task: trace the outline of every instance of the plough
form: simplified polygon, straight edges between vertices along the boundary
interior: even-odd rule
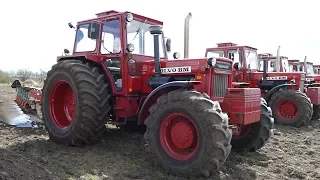
[[[36,112],[36,110],[37,104],[41,105],[41,99],[42,93],[40,88],[32,87],[22,86],[19,80],[15,80],[11,86],[12,88],[16,88],[17,91],[16,102],[21,108],[23,110],[27,112]]]
[[[37,104],[41,106],[41,99],[42,93],[40,88],[24,86],[22,86],[19,80],[15,80],[12,84],[11,87],[16,89],[17,94],[16,95],[15,102],[4,102],[0,103],[0,121],[2,121],[7,124],[16,126],[21,127],[35,127],[35,123],[41,121],[38,116],[37,113]]]

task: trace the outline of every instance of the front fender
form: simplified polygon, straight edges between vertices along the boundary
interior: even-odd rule
[[[289,89],[287,88],[291,88],[295,85],[293,84],[283,84],[279,85],[273,88],[266,94],[265,98],[266,102],[269,102],[271,98],[271,96],[276,92],[280,90],[278,89],[284,88]]]
[[[149,114],[149,109],[157,100],[161,95],[180,88],[191,88],[195,85],[200,83],[200,81],[172,81],[174,82],[169,82],[162,85],[153,90],[147,97],[143,103],[140,110],[138,117],[138,125],[143,124],[145,119],[146,119]]]

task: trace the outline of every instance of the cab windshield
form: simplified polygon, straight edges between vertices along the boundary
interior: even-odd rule
[[[277,61],[277,59],[272,59],[268,60],[268,69],[267,67],[268,71],[269,72],[276,72],[278,64]]]
[[[290,72],[289,65],[289,63],[288,58],[284,57],[283,56],[281,60],[282,60],[283,73],[284,72]]]
[[[132,20],[132,21],[127,23],[126,27],[127,31],[127,44],[131,44],[130,43],[134,45],[134,51],[131,53],[135,54],[154,57],[154,39],[153,35],[150,34],[149,27],[153,25],[147,22],[147,20],[145,21]],[[159,52],[160,58],[164,58],[165,56],[164,40],[162,35],[159,35]]]
[[[224,51],[208,51],[207,54],[206,58],[215,57],[215,58],[220,57],[224,57]]]
[[[260,64],[257,56],[257,52],[254,50],[249,49],[245,49],[245,55],[247,66],[248,69],[253,70],[259,70]]]
[[[313,65],[308,63],[307,66],[307,74],[310,75],[315,75],[315,74],[314,70]]]
[[[310,75],[315,75],[314,69],[312,64],[308,63],[307,64],[307,74]],[[299,71],[301,72],[305,72],[304,69],[304,63],[301,63],[300,66]]]

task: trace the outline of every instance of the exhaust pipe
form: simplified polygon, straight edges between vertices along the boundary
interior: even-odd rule
[[[307,75],[307,56],[305,56],[304,61],[304,71]]]
[[[276,72],[280,72],[280,46],[278,46],[277,54],[276,63],[277,61]]]
[[[189,58],[189,22],[192,17],[192,15],[190,11],[189,13],[185,19],[184,32],[184,56],[185,60],[187,58]]]
[[[163,34],[162,33],[162,26],[154,25],[156,26],[150,26],[149,28],[150,32],[154,37],[154,55],[155,71],[155,75],[156,77],[160,76],[161,72],[160,67],[161,69],[160,65],[160,61],[159,48],[159,35]]]

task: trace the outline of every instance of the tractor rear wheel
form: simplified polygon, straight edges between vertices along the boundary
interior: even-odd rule
[[[312,105],[310,101],[307,96],[300,91],[298,90],[283,90],[281,91],[275,92],[272,96],[270,101],[269,103],[271,108],[272,108],[274,120],[276,124],[286,124],[291,125],[296,127],[300,127],[306,124],[310,121],[313,112]]]
[[[261,108],[260,121],[255,123],[242,126],[241,129],[239,136],[233,135],[231,143],[232,145],[232,150],[237,151],[241,151],[254,152],[259,149],[263,147],[272,135],[272,130],[274,125],[274,121],[272,117],[272,112],[270,108],[269,109],[264,99],[261,99]]]
[[[151,155],[151,159],[156,159],[155,163],[159,165],[167,171],[177,175],[186,177],[203,175],[207,176],[218,170],[225,162],[231,150],[230,140],[232,135],[228,127],[228,116],[222,112],[219,103],[211,101],[208,95],[200,93],[194,90],[178,89],[163,95],[159,97],[157,101],[149,110],[150,114],[145,121],[147,128],[144,138],[147,142],[147,150]]]
[[[320,105],[313,105],[313,113],[312,120],[319,120],[320,118]]]
[[[69,145],[81,146],[93,143],[99,140],[102,136],[106,129],[105,124],[109,118],[109,112],[111,108],[110,103],[110,98],[111,96],[108,91],[108,84],[104,75],[100,72],[98,68],[87,63],[75,60],[67,60],[56,63],[48,73],[44,83],[42,99],[42,105],[41,109],[44,123],[49,134],[50,139],[58,143]]]

